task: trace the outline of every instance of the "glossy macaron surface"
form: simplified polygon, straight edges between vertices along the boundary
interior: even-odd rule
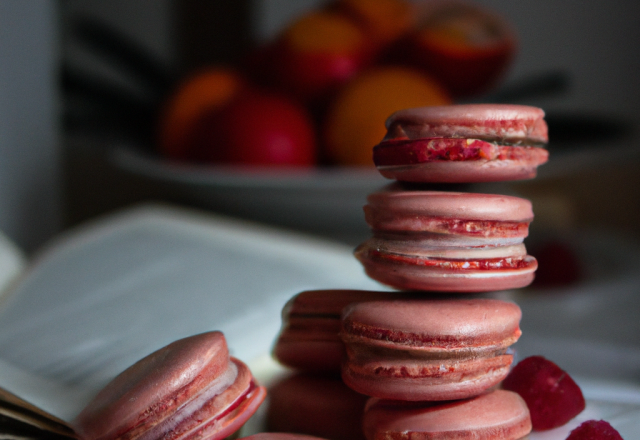
[[[473,104],[436,107],[428,107],[402,110],[390,116],[387,122],[387,135],[373,150],[373,161],[382,175],[388,178],[411,182],[428,182],[451,183],[517,180],[533,178],[537,172],[537,167],[548,160],[548,152],[540,146],[548,141],[547,129],[543,110],[533,107],[508,105]]]
[[[356,249],[355,254],[371,278],[396,288],[410,290],[476,292],[508,289],[526,286],[532,281],[537,264],[536,259],[528,255],[522,242],[528,234],[529,224],[534,217],[529,200],[516,197],[490,194],[404,190],[396,184],[384,190],[371,194],[364,209],[366,220],[375,235]]]
[[[364,209],[366,222],[374,232],[412,232],[438,234],[444,239],[459,240],[463,237],[468,237],[470,246],[478,246],[481,240],[485,240],[486,245],[502,244],[499,239],[517,238],[521,240],[528,235],[528,227],[533,218],[533,213],[530,201],[518,197],[490,194],[434,191],[410,191],[391,186],[390,188],[370,194]],[[460,246],[464,243],[454,242],[453,245]],[[489,239],[498,239],[493,242]]]
[[[147,356],[120,374],[102,390],[83,410],[74,421],[73,425],[80,438],[94,440],[129,439],[153,439],[162,437],[169,431],[173,432],[172,438],[200,438],[199,431],[206,428],[208,438],[215,438],[216,430],[224,431],[228,421],[234,428],[241,421],[248,419],[249,413],[245,417],[229,407],[233,405],[255,411],[264,397],[264,389],[256,386],[248,368],[240,361],[230,358],[224,337],[221,332],[210,332],[179,340]],[[215,420],[219,425],[213,429],[204,425]],[[224,422],[219,422],[222,416],[228,419]]]
[[[340,321],[342,310],[350,303],[392,298],[399,295],[397,292],[377,292],[358,290],[339,290],[317,290],[301,292],[288,301],[282,311],[282,326],[272,351],[274,358],[284,365],[298,370],[311,371],[339,371],[344,352],[344,346],[338,335],[340,330]]]
[[[337,440],[363,440],[362,426],[362,417],[367,397],[352,390],[341,381],[339,376],[298,373],[284,378],[269,388],[269,397],[267,413],[267,427],[269,431],[302,433]]]
[[[506,376],[513,359],[507,348],[517,341],[521,333],[519,326],[521,311],[516,304],[490,299],[425,299],[405,301],[381,301],[350,305],[344,310],[341,336],[345,344],[347,356],[342,369],[342,377],[346,384],[355,390],[366,395],[387,399],[411,401],[424,401],[462,399],[479,394],[494,386]]]
[[[470,399],[440,404],[424,403],[409,405],[372,399],[367,405],[363,422],[365,434],[368,440],[435,439],[514,440],[524,438],[531,430],[531,423],[526,405],[517,394],[501,390],[497,390]]]
[[[510,346],[520,337],[519,323],[521,318],[521,309],[514,303],[492,299],[477,299],[434,299],[387,301],[378,301],[356,304],[347,308],[343,314],[343,328],[341,336],[346,343],[356,342],[401,350],[407,349],[432,352],[476,351],[493,350]]]
[[[513,143],[546,143],[548,139],[548,130],[544,117],[544,111],[535,107],[505,104],[467,104],[460,105],[425,107],[401,110],[391,115],[386,122],[388,132],[385,140],[397,139],[454,138],[474,138],[494,140]]]

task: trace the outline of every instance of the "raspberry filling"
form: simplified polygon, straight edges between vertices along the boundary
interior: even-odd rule
[[[536,262],[535,258],[529,255],[497,258],[492,258],[475,260],[467,259],[454,259],[432,258],[419,257],[396,254],[384,252],[379,250],[369,249],[366,253],[371,258],[382,259],[394,263],[437,268],[452,270],[503,270],[524,269],[529,268],[534,266]]]
[[[424,215],[406,215],[406,218],[385,210],[378,210],[367,205],[364,208],[366,221],[375,230],[384,231],[388,230],[405,231],[416,231],[444,234],[452,234],[477,237],[526,237],[531,219],[527,219],[523,221],[505,221],[461,219],[428,216]]]
[[[498,160],[535,161],[541,163],[545,161],[548,154],[543,148],[532,146],[501,145],[499,144],[477,139],[449,138],[430,138],[414,140],[392,140],[384,141],[374,147],[373,152],[373,159],[376,166],[388,166],[407,165],[439,161],[459,161]]]

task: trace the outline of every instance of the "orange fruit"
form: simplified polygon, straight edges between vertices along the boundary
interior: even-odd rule
[[[342,15],[326,11],[320,11],[305,15],[286,28],[274,45],[266,62],[266,68],[273,78],[273,82],[284,90],[305,101],[312,101],[322,99],[355,76],[371,58],[371,45],[364,33],[357,25]]]
[[[436,82],[419,71],[407,67],[392,66],[374,68],[364,73],[346,86],[338,95],[330,107],[326,116],[324,128],[324,146],[326,155],[333,163],[341,165],[373,165],[372,154],[372,147],[380,142],[386,134],[385,121],[393,112],[406,108],[440,105],[449,105],[451,101],[444,89]]]
[[[200,119],[206,114],[219,110],[231,101],[244,87],[244,83],[238,74],[227,68],[212,68],[194,75],[183,81],[166,102],[159,121],[159,148],[162,156],[173,160],[190,160],[193,152],[193,142],[196,137]]]

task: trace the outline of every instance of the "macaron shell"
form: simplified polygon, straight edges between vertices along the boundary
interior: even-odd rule
[[[259,433],[244,437],[238,440],[324,440],[322,438],[307,435],[299,434],[288,433],[272,432],[266,433]]]
[[[256,385],[249,369],[246,365],[237,359],[230,358],[238,372],[235,382],[221,393],[211,398],[207,398],[192,402],[193,407],[189,408],[187,403],[181,410],[184,414],[177,414],[173,420],[168,420],[162,425],[158,425],[152,430],[146,432],[137,439],[141,440],[153,440],[159,438],[166,440],[172,440],[176,439],[187,440],[207,439],[212,440],[223,439],[238,430],[253,414],[258,408],[266,396],[266,389]]]
[[[362,417],[367,397],[354,391],[345,385],[338,376],[331,376],[304,374],[297,374],[287,377],[272,386],[269,390],[269,405],[267,413],[267,428],[272,431],[295,432],[329,438],[333,440],[352,440],[365,439],[362,430]]]
[[[526,141],[544,143],[548,142],[548,129],[544,117],[544,110],[534,107],[517,105],[497,104],[468,104],[464,105],[436,106],[401,110],[391,115],[386,122],[388,133],[384,140],[395,139],[419,139],[440,137],[449,138],[475,138],[505,141]]]
[[[424,229],[419,222],[420,216],[465,220],[482,220],[493,221],[530,222],[533,218],[532,205],[530,201],[522,198],[504,195],[437,191],[410,191],[396,185],[392,185],[386,189],[368,195],[365,211],[367,223],[374,229],[419,231]],[[413,225],[408,219],[417,218],[419,219]]]
[[[311,290],[301,292],[290,299],[283,309],[282,314],[283,321],[288,321],[291,316],[302,315],[306,317],[317,315],[321,315],[325,317],[328,315],[335,315],[338,320],[344,307],[354,302],[381,299],[390,295],[390,292],[358,290],[326,289],[328,290]]]
[[[375,300],[397,298],[402,295],[396,292],[387,292],[356,290],[315,290],[301,292],[288,301],[282,312],[282,327],[274,345],[272,352],[274,358],[284,365],[298,370],[322,372],[339,372],[344,353],[344,346],[338,335],[340,330],[340,318],[342,310],[351,303]]]
[[[223,374],[229,367],[228,351],[224,337],[221,332],[209,332],[177,341],[147,356],[120,374],[102,390],[83,410],[73,422],[74,429],[81,438],[96,440],[118,438],[125,435],[130,438],[134,437],[165,419],[177,408],[197,394],[213,380]]]
[[[344,355],[344,345],[338,337],[338,328],[333,334],[333,340],[314,340],[279,338],[274,347],[273,354],[274,358],[283,365],[297,370],[318,372],[339,371]]]
[[[486,298],[461,299],[438,299],[379,301],[351,305],[344,312],[341,336],[346,344],[356,340],[369,343],[383,343],[401,350],[409,348],[419,350],[437,351],[444,350],[448,352],[458,349],[476,349],[484,347],[493,350],[507,347],[514,343],[520,335],[519,323],[522,315],[519,307],[516,303]]]
[[[371,278],[383,284],[402,290],[428,291],[435,292],[485,292],[520,288],[528,286],[533,281],[537,267],[537,261],[532,257],[528,256],[524,257],[525,267],[513,269],[472,270],[447,269],[440,267],[431,267],[418,264],[403,263],[392,259],[382,257],[378,250],[368,247],[366,243],[357,248],[354,254],[363,266],[367,275]]]
[[[220,440],[229,436],[241,428],[246,422],[257,410],[266,397],[266,388],[256,385],[247,366],[239,360],[232,358],[232,362],[238,367],[238,380],[223,393],[203,404],[200,408],[187,418],[183,419],[173,429],[161,436],[165,440],[172,440],[176,439],[187,440]],[[152,436],[141,440],[152,440],[159,437]]]
[[[436,183],[476,183],[521,180],[534,179],[537,174],[537,167],[547,162],[548,154],[545,149],[545,152],[537,155],[531,160],[485,160],[463,161],[438,161],[407,165],[387,166],[376,167],[384,178],[407,182]]]
[[[426,299],[419,301],[381,301],[350,305],[344,310],[341,337],[345,343],[347,356],[342,368],[342,377],[346,384],[360,393],[379,398],[408,401],[448,400],[467,398],[481,393],[498,384],[508,373],[513,357],[505,351],[520,337],[519,323],[521,316],[520,308],[513,303],[490,299]]]
[[[446,359],[424,363],[408,362],[404,365],[400,362],[387,362],[383,360],[366,365],[361,369],[356,369],[353,363],[346,363],[343,368],[342,375],[343,381],[351,388],[356,391],[369,396],[385,399],[405,401],[443,401],[469,398],[478,395],[499,384],[507,375],[513,360],[511,355],[498,356],[473,359],[465,361]],[[424,377],[410,377],[408,370],[421,371]],[[384,376],[380,373],[391,370],[397,374],[391,373]]]
[[[373,399],[367,403],[363,425],[367,440],[436,439],[458,439],[491,440],[495,439],[514,440],[524,438],[531,430],[531,423],[528,410],[525,403],[516,393],[500,390],[496,390],[467,400],[438,404],[421,403],[414,406],[397,404]]]

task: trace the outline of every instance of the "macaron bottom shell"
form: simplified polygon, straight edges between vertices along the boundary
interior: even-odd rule
[[[493,356],[486,356],[479,357],[472,351],[466,354],[467,358],[459,359],[443,359],[419,360],[408,358],[404,360],[393,360],[387,357],[377,360],[359,362],[353,352],[349,354],[348,361],[343,365],[342,376],[343,380],[348,386],[356,391],[369,396],[384,399],[406,401],[440,401],[464,399],[478,395],[499,384],[507,375],[514,356],[501,352]]]
[[[501,160],[482,160],[453,162],[449,161],[438,161],[407,165],[377,166],[379,173],[386,178],[405,182],[426,183],[476,183],[532,179],[536,177],[538,165],[545,162],[532,162],[528,160],[513,160],[509,159]]]
[[[364,244],[358,247],[355,252],[355,256],[362,264],[367,275],[373,279],[382,283],[401,290],[409,290],[464,293],[473,292],[484,292],[513,289],[527,286],[533,281],[538,262],[532,256],[525,256],[522,260],[522,264],[515,268],[473,269],[464,268],[465,261],[459,260],[451,260],[452,264],[447,267],[446,260],[441,261],[445,264],[428,266],[419,261],[400,261],[396,258],[388,258],[384,253],[373,251]]]
[[[326,372],[339,371],[344,354],[344,346],[342,342],[338,337],[338,329],[335,329],[332,340],[322,340],[300,339],[300,340],[280,338],[275,345],[273,352],[273,356],[282,364],[288,367],[298,370],[318,372]]]
[[[238,371],[238,376],[232,385],[220,394],[216,395],[209,399],[194,399],[191,403],[186,405],[177,413],[162,423],[155,426],[138,437],[138,440],[152,440],[158,438],[162,438],[166,440],[221,440],[237,432],[255,412],[266,397],[266,388],[256,385],[247,366],[236,358],[230,358],[230,362],[234,364]]]
[[[531,432],[531,422],[526,403],[515,393],[502,390],[497,390],[471,398],[459,401],[436,403],[432,402],[408,403],[371,399],[366,405],[363,426],[367,440],[397,440],[420,439],[428,440],[461,439],[488,440],[513,440],[524,439]]]

